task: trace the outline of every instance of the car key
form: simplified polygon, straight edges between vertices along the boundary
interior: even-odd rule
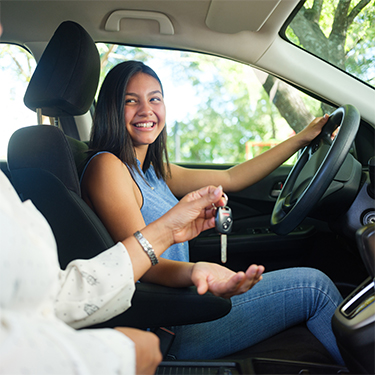
[[[233,222],[231,209],[227,206],[217,207],[217,210],[215,220],[215,228],[217,232],[221,234],[221,262],[226,264],[227,258],[227,236],[231,231]]]

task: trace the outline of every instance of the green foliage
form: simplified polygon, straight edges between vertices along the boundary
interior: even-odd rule
[[[375,0],[368,1],[358,0],[351,0],[346,14],[340,14],[339,9],[344,6],[347,0],[307,0],[297,16],[286,30],[286,36],[292,43],[296,44],[325,59],[331,63],[339,67],[344,69],[349,73],[374,86],[375,86]],[[314,39],[319,42],[315,44],[306,42],[306,30],[309,30],[310,35],[310,39]],[[356,17],[352,17],[352,11],[360,10]],[[342,62],[339,58],[342,50],[344,58]],[[321,51],[332,51],[330,55]],[[301,23],[301,14],[304,19],[304,23]],[[333,31],[334,23],[338,29]],[[343,36],[339,39],[337,35]]]
[[[135,47],[130,47],[121,45],[111,44],[97,43],[97,48],[99,52],[100,56],[101,64],[101,70],[100,77],[97,94],[98,95],[99,90],[104,79],[108,72],[116,65],[124,61],[131,60],[138,60],[147,63],[151,56],[147,52],[147,50],[141,48]]]
[[[98,48],[101,59],[101,80],[99,86],[110,69],[120,62],[132,59],[143,61],[155,69],[161,78],[165,89],[178,88],[177,97],[172,99],[172,106],[178,107],[183,116],[170,115],[167,107],[167,127],[169,138],[169,149],[171,160],[186,162],[215,163],[237,163],[246,160],[246,143],[251,142],[264,142],[268,144],[285,139],[291,135],[295,127],[290,118],[286,121],[280,113],[291,112],[297,122],[295,114],[301,107],[294,106],[294,100],[290,99],[285,111],[275,99],[279,90],[275,79],[276,93],[264,86],[268,75],[246,65],[208,55],[178,51],[168,51],[99,43]],[[347,71],[370,84],[375,85],[375,0],[311,0],[307,0],[287,30],[285,35],[294,43],[303,47],[305,44],[319,49],[318,55],[339,66],[344,65]],[[19,46],[0,45],[1,69],[5,69],[24,85],[29,81],[35,65],[34,58]],[[321,103],[300,93],[306,112],[304,117],[319,116],[331,109],[321,107]],[[251,148],[251,155],[266,150],[269,146]],[[336,10],[350,1],[350,5],[344,15]],[[359,6],[363,7],[355,17],[350,17]],[[309,31],[309,39],[305,38]]]
[[[292,134],[291,125],[279,114],[285,112],[274,104],[271,93],[263,88],[262,83],[266,81],[267,74],[256,71],[248,66],[212,56],[178,51],[166,51],[110,45],[99,45],[99,50],[102,57],[102,75],[105,76],[109,69],[119,62],[130,59],[140,60],[152,66],[158,62],[163,71],[167,71],[176,87],[184,87],[188,81],[190,89],[183,93],[177,105],[188,109],[186,115],[181,119],[168,117],[169,152],[171,160],[194,163],[237,163],[246,160],[246,143],[250,141],[262,141],[268,143],[276,139],[283,140]],[[375,39],[374,22],[375,13],[374,0],[364,7],[349,25],[344,23],[340,26],[340,18],[336,14],[336,10],[343,0],[308,0],[301,10],[302,19],[299,14],[295,19],[305,25],[309,25],[313,33],[309,42],[319,47],[325,43],[319,55],[332,51],[333,58],[339,59],[339,54],[332,49],[332,43],[337,49],[337,36],[343,34],[342,47],[345,51],[345,65],[348,72],[362,78],[367,82],[373,82],[375,73],[374,62]],[[321,109],[321,103],[300,93],[308,116],[321,116],[327,109]],[[305,32],[305,28],[289,27],[286,35],[296,44],[303,45],[301,35]],[[360,1],[352,0],[348,9],[348,15]],[[266,146],[251,150],[251,155],[270,147]],[[336,20],[335,36],[332,31],[334,20]],[[289,103],[291,111],[294,103]],[[326,59],[332,59],[327,54]]]
[[[161,71],[155,70],[160,75],[169,76],[175,87],[181,87],[181,100],[177,100],[177,105],[183,109],[188,109],[183,119],[178,119],[168,116],[169,111],[167,106],[167,121],[169,158],[173,161],[177,161],[193,163],[238,163],[246,160],[246,143],[250,141],[265,142],[279,140],[279,142],[291,135],[292,131],[268,96],[261,83],[261,79],[266,79],[267,75],[256,70],[246,65],[213,56],[177,51],[162,51],[162,50],[121,47],[110,45],[99,45],[99,50],[103,59],[103,77],[116,63],[129,59],[136,59],[141,60],[152,67],[160,66]],[[307,99],[306,104],[313,114],[320,110],[319,103],[312,99]],[[252,156],[269,148],[266,144],[266,146],[250,150]],[[189,90],[183,88],[188,84]],[[191,104],[195,100],[197,104]]]
[[[204,56],[195,59],[194,66],[185,67],[184,72],[188,77],[192,77],[197,96],[205,98],[195,111],[189,114],[187,120],[175,122],[170,132],[169,148],[171,160],[180,160],[185,162],[212,163],[237,163],[246,160],[246,142],[253,140],[263,141],[276,137],[277,129],[288,128],[256,77],[252,68],[248,66],[223,59],[219,59],[211,56]],[[180,144],[180,149],[176,149],[176,134]],[[205,72],[204,77],[201,72]]]
[[[350,26],[348,31],[346,43],[346,53],[347,57],[346,64],[346,70],[350,73],[362,79],[366,82],[374,86],[375,86],[375,0],[373,0],[358,16]]]

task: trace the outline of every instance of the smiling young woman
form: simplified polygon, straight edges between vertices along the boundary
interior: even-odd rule
[[[303,131],[260,156],[224,171],[212,170],[193,170],[168,163],[166,143],[165,110],[162,85],[155,72],[141,62],[128,61],[118,65],[109,72],[101,88],[95,115],[90,146],[92,156],[82,176],[82,196],[101,219],[115,241],[135,232],[137,228],[154,221],[178,202],[176,197],[209,181],[222,185],[225,191],[234,191],[260,180],[319,134],[327,118],[317,118]],[[214,322],[171,328],[178,334],[170,352],[180,359],[218,358],[252,345],[298,323],[306,322],[311,331],[319,338],[338,362],[342,362],[330,324],[333,313],[342,299],[332,281],[320,271],[306,268],[281,271],[265,273],[262,280],[240,296],[232,297],[232,311],[225,317]],[[170,247],[162,256],[159,263],[145,274],[142,280],[174,287],[186,286],[193,265],[202,263],[190,263],[188,241]],[[260,275],[265,269],[261,266],[252,265],[247,269],[246,276],[249,280]],[[214,265],[205,263],[209,268]],[[219,339],[222,345],[216,345]]]

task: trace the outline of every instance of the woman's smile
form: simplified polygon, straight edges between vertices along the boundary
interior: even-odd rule
[[[136,128],[146,129],[145,130],[151,129],[156,126],[155,122],[145,122],[141,123],[137,123],[133,124]]]

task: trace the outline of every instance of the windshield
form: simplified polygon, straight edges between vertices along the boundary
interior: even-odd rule
[[[375,87],[375,0],[308,0],[299,5],[299,9],[293,16],[285,30],[284,37],[293,43],[341,69],[367,83]]]

